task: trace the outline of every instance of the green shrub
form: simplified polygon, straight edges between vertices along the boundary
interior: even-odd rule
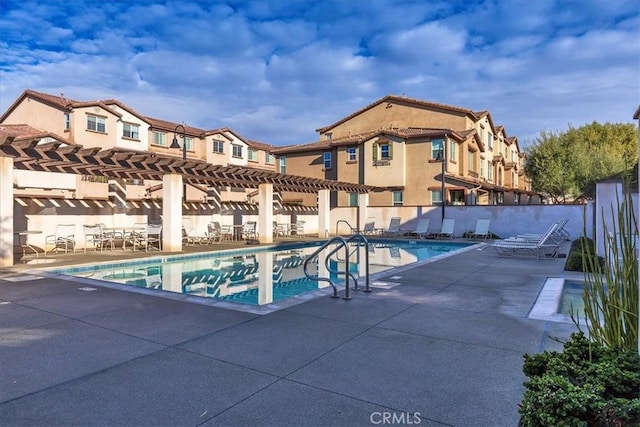
[[[524,384],[526,389],[519,411],[521,415],[521,426],[640,426],[640,357],[635,351],[607,347],[590,342],[581,332],[572,334],[571,339],[565,343],[563,352],[546,351],[542,353],[533,355],[525,354],[523,372],[530,379]]]
[[[565,266],[565,271],[593,272],[593,266],[597,265],[602,266],[604,262],[603,258],[596,255],[594,240],[584,237],[580,237],[572,242]],[[588,257],[593,258],[593,263],[583,258],[583,252]]]

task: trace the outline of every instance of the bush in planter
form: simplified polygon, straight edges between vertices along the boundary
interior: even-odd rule
[[[524,384],[526,389],[519,411],[521,415],[521,426],[640,426],[640,357],[635,351],[608,347],[590,342],[581,332],[572,334],[571,340],[565,343],[563,353],[546,351],[535,355],[525,354],[524,373],[530,379]]]
[[[586,237],[580,237],[572,242],[565,266],[565,271],[574,271],[593,272],[592,267],[597,265],[601,267],[604,265],[604,258],[598,257],[595,253],[595,244],[593,240]],[[585,255],[594,258],[585,262],[584,256]]]

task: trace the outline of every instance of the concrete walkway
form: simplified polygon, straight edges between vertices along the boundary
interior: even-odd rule
[[[568,338],[574,325],[526,318],[547,277],[563,277],[564,259],[537,261],[533,258],[502,258],[490,248],[477,249],[378,278],[388,285],[369,294],[355,292],[351,301],[321,297],[265,316],[100,287],[94,291],[82,291],[79,282],[7,272],[0,275],[0,425],[94,425],[350,426],[417,424],[427,426],[518,426],[517,408],[523,394],[522,354],[562,347],[550,337]]]

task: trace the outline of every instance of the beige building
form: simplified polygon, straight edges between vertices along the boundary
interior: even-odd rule
[[[116,148],[177,156],[183,156],[225,166],[240,166],[275,171],[275,159],[270,153],[271,145],[245,139],[230,128],[206,130],[174,122],[148,117],[136,111],[117,100],[79,101],[26,89],[0,118],[0,129],[21,139],[41,137],[40,143],[59,142],[62,146],[79,144],[88,149],[95,148],[105,149]],[[14,185],[17,195],[27,195],[55,197],[105,199],[109,192],[107,181],[95,176],[57,174],[20,170],[15,172]],[[244,201],[249,196],[245,189],[225,188],[213,188],[189,186],[187,190],[187,200],[203,201],[213,192],[223,200]],[[161,198],[161,182],[131,179],[124,183],[127,199]],[[179,148],[171,147],[174,139],[178,142]]]
[[[317,129],[320,141],[273,149],[278,159],[278,172],[377,186],[387,187],[387,191],[370,194],[370,206],[408,206],[439,205],[443,202],[454,205],[477,204],[517,204],[540,203],[540,197],[531,191],[531,183],[524,173],[524,156],[515,137],[507,135],[504,127],[495,125],[489,111],[476,112],[467,109],[397,96],[387,96],[330,125]],[[354,206],[357,202],[357,195],[334,194],[331,201],[333,206]],[[313,205],[316,201],[306,196],[299,202]],[[301,195],[283,194],[283,200],[288,201]]]

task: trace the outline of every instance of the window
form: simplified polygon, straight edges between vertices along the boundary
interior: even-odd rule
[[[183,143],[185,144],[186,150],[191,151],[195,150],[194,149],[193,138],[191,137],[185,137]]]
[[[483,177],[485,176],[485,160],[481,159],[480,162],[480,176]]]
[[[391,158],[390,155],[390,144],[381,144],[380,147],[380,158],[383,160],[388,160]]]
[[[152,144],[162,146],[166,146],[166,134],[162,132],[153,131],[152,136]]]
[[[269,153],[266,153],[265,163],[268,164],[273,164],[275,163],[275,159],[273,155]]]
[[[347,161],[350,162],[356,162],[357,160],[357,148],[355,147],[348,147],[347,150]]]
[[[493,181],[493,169],[492,165],[490,161],[487,161],[487,179],[491,181],[492,179]]]
[[[70,113],[65,113],[64,116],[64,130],[69,130],[70,128]]]
[[[242,148],[244,148],[240,145],[234,144],[232,144],[232,156],[236,158],[242,158],[243,154],[242,153]]]
[[[451,140],[449,142],[449,147],[448,158],[455,161],[457,158],[457,144],[455,141]]]
[[[333,133],[329,132],[325,134],[325,139],[327,140],[331,140],[332,138],[332,134]]]
[[[442,195],[442,190],[432,190],[431,193],[431,204],[434,205],[441,205],[443,200]]]
[[[215,140],[215,139],[211,142],[213,142],[213,152],[216,153],[224,153],[224,143],[223,141]]]
[[[475,159],[475,152],[471,151],[469,151],[468,154],[468,170],[470,171],[474,171],[476,170]]]
[[[134,139],[138,140],[139,138],[139,125],[127,123],[123,123],[123,135],[121,135],[125,138]]]
[[[393,206],[402,206],[403,204],[403,192],[401,191],[393,191],[392,194],[392,198]]]
[[[443,160],[444,156],[444,151],[443,153],[444,145],[444,141],[442,140],[432,140],[431,143],[431,148],[432,152],[431,155],[433,160]]]
[[[249,148],[248,151],[248,160],[253,162],[257,162],[258,160],[258,154],[257,150]]]
[[[284,156],[282,156],[279,158],[280,162],[280,173],[282,174],[286,174],[286,157]]]
[[[359,204],[359,194],[357,193],[352,192],[350,193],[349,194],[349,206],[352,207],[357,207]]]
[[[327,170],[331,169],[332,165],[331,164],[331,152],[325,152],[324,151],[323,156],[324,169]]]
[[[487,138],[488,147],[491,151],[493,148],[493,136],[489,131]]]
[[[97,132],[106,133],[106,118],[92,115],[87,115],[87,130],[95,131]]]

